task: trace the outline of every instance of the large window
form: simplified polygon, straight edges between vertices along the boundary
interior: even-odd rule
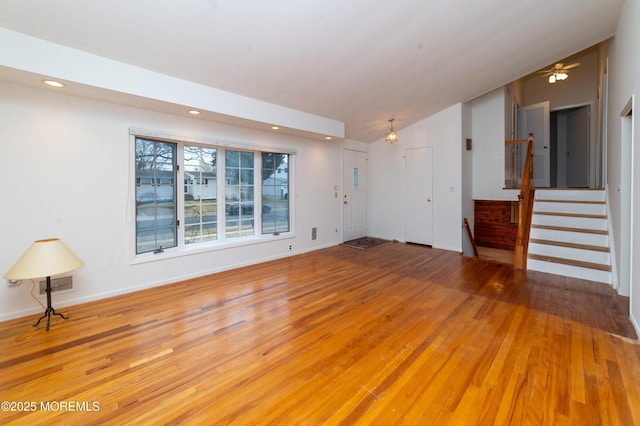
[[[136,145],[136,253],[142,253],[177,246],[176,221],[176,144],[137,138]]]
[[[183,147],[184,193],[184,244],[191,244],[217,240],[217,189],[216,149],[189,145]]]
[[[255,212],[254,195],[254,177],[255,173],[254,166],[254,152],[227,150],[225,157],[225,201],[226,223],[225,234],[227,238],[231,238],[249,235],[253,235],[254,231],[254,216]]]
[[[289,231],[289,171],[288,167],[289,159],[289,155],[278,153],[262,153],[262,233],[277,233]]]
[[[210,244],[219,245],[227,241],[239,241],[245,238],[259,238],[263,235],[277,235],[290,231],[289,172],[291,154],[198,145],[189,143],[173,142],[143,137],[135,137],[136,199],[136,253],[162,252],[166,249]]]

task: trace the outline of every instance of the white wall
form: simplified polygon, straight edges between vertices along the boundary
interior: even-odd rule
[[[640,115],[637,110],[633,112],[633,155],[631,159],[634,170],[629,173],[621,173],[621,165],[626,159],[621,144],[621,134],[622,120],[620,113],[631,98],[637,97],[640,86],[640,58],[638,51],[640,44],[640,0],[626,0],[615,35],[609,49],[609,89],[607,117],[607,182],[609,189],[615,241],[615,251],[618,255],[625,238],[631,246],[632,254],[628,256],[616,256],[617,271],[634,264],[630,285],[629,284],[631,299],[630,314],[636,330],[640,335],[640,265],[640,205]],[[633,212],[631,222],[632,231],[630,235],[620,230],[626,228],[619,222],[624,215],[621,209],[621,199],[624,194],[633,195]],[[628,184],[633,178],[633,190]],[[624,287],[624,283],[619,284]]]
[[[474,235],[474,213],[473,190],[474,183],[473,180],[473,149],[472,126],[472,108],[470,104],[464,104],[462,107],[462,136],[463,143],[461,152],[462,194],[462,217],[467,218],[473,235]],[[473,250],[470,239],[467,234],[464,227],[462,232],[463,252],[468,256],[473,256]],[[466,143],[467,138],[471,139],[471,150],[467,150]]]
[[[0,246],[0,276],[5,273],[34,240],[58,236],[85,262],[85,266],[73,273],[75,291],[54,293],[54,307],[60,307],[245,265],[338,244],[341,208],[339,199],[334,198],[333,187],[340,184],[342,143],[318,142],[280,134],[205,122],[196,118],[181,117],[94,101],[41,90],[0,83],[0,144],[2,148],[0,159],[0,220],[4,225]],[[130,160],[129,130],[132,126],[185,137],[215,139],[251,145],[292,148],[298,151],[295,160],[295,238],[213,251],[135,265],[130,265],[130,247],[131,215],[127,215]],[[16,287],[8,287],[4,279],[0,281],[0,320],[41,312],[41,307],[30,297],[31,283],[27,281]],[[318,239],[312,242],[310,228],[318,227]]]
[[[370,234],[382,238],[404,241],[404,193],[403,189],[404,173],[404,161],[403,156],[406,149],[433,146],[433,247],[462,252],[462,186],[461,153],[463,141],[463,104],[457,104],[399,131],[399,142],[390,144],[382,139],[370,145]]]
[[[505,121],[505,109],[507,93],[505,88],[501,88],[472,101],[471,106],[473,149],[473,198],[480,200],[517,200],[518,190],[505,190],[505,154],[504,141],[508,138],[505,134],[505,128],[510,127]]]

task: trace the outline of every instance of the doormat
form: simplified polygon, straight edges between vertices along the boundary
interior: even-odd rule
[[[351,247],[359,249],[366,249],[385,243],[390,241],[371,237],[362,237],[353,240],[347,241],[341,244]]]

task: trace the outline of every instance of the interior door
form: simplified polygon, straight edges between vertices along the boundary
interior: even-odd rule
[[[368,169],[367,154],[364,152],[344,149],[343,154],[343,241],[347,241],[366,236],[368,231]]]
[[[425,245],[432,245],[433,239],[433,164],[432,147],[405,149],[405,241]]]
[[[518,138],[526,138],[530,132],[534,134],[534,155],[533,159],[534,175],[534,187],[550,187],[550,151],[549,147],[550,135],[550,104],[548,100],[543,102],[523,107],[519,109],[518,126]]]
[[[578,108],[569,110],[566,115],[567,135],[566,165],[567,167],[567,187],[572,188],[584,188],[589,187],[589,169],[590,121],[590,106],[585,106]]]

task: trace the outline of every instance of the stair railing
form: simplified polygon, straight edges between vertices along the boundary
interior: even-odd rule
[[[527,139],[507,140],[504,144],[514,144],[527,143],[527,147],[524,167],[520,181],[520,192],[518,195],[518,225],[514,255],[514,268],[518,270],[526,270],[527,257],[530,231],[533,209],[533,204],[535,192],[533,185],[533,160],[534,138],[533,133],[530,133]]]
[[[479,257],[479,255],[475,241],[468,221],[466,217],[464,219],[464,223],[472,248],[474,255],[475,259]]]

